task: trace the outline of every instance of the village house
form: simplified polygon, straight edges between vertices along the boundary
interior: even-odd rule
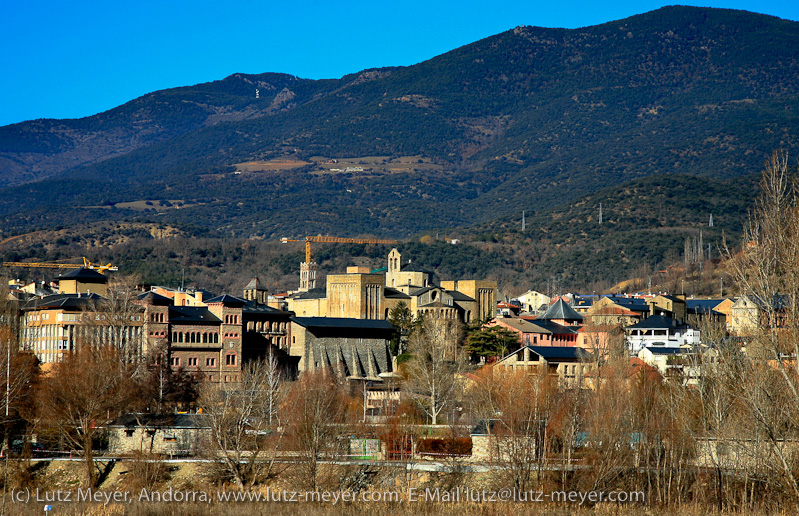
[[[770,299],[765,299],[752,295],[744,295],[737,299],[730,309],[729,328],[730,332],[736,335],[743,336],[752,335],[762,328],[780,328],[785,326],[785,319],[789,300],[787,296],[777,294]]]
[[[523,294],[515,298],[515,300],[519,301],[522,308],[522,311],[531,314],[543,313],[550,304],[550,297],[534,290],[530,290]],[[544,306],[543,310],[540,309]]]
[[[700,345],[700,332],[687,324],[680,323],[669,317],[661,315],[654,315],[640,322],[625,328],[628,350],[633,355],[637,355],[640,350],[645,347],[664,348],[678,348],[685,345]]]
[[[704,324],[711,324],[719,327],[724,328],[729,326],[729,317],[735,300],[729,298],[725,299],[686,299],[688,318],[687,323],[697,326]]]
[[[524,373],[531,375],[551,375],[557,377],[559,388],[586,388],[585,375],[594,368],[594,356],[581,348],[557,346],[532,346],[528,345],[514,351],[497,361],[493,367],[493,375]]]
[[[672,296],[664,294],[659,294],[646,300],[646,302],[650,309],[649,316],[658,315],[668,317],[674,320],[678,323],[687,323],[687,308],[685,296]]]
[[[134,414],[128,413],[121,416],[106,426],[108,441],[108,453],[115,455],[132,453],[155,454],[171,457],[179,457],[194,456],[203,450],[204,443],[210,438],[210,424],[207,416],[200,414]]]

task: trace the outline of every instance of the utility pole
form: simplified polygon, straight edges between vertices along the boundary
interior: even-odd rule
[[[523,211],[522,222],[522,232],[525,232],[526,226],[525,215],[525,211]]]
[[[603,222],[603,218],[602,203],[600,203],[599,208],[599,212],[598,223],[601,225]]]
[[[703,262],[701,261],[699,262],[698,277],[698,289],[697,293],[701,293],[702,283],[702,274]]]

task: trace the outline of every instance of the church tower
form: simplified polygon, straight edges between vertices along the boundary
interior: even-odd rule
[[[397,249],[393,248],[388,256],[388,261],[386,281],[386,286],[395,287],[397,286],[397,282],[401,268],[401,255]]]

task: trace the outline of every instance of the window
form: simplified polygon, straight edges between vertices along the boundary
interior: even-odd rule
[[[188,358],[188,365],[191,366],[197,366],[198,364],[198,359],[195,357],[192,357]]]
[[[174,366],[180,366],[180,358],[178,357],[172,357],[171,360],[171,365]]]
[[[215,365],[215,358],[206,358],[206,366],[209,367],[214,367]]]
[[[226,355],[226,365],[229,366],[235,366],[236,364],[236,355],[234,354],[230,354]]]

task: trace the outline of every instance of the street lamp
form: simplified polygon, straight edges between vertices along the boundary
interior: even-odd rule
[[[455,407],[457,408],[453,408],[452,413],[452,419],[451,419],[453,427],[455,424],[455,413],[458,412],[462,412],[463,408],[461,407]]]

